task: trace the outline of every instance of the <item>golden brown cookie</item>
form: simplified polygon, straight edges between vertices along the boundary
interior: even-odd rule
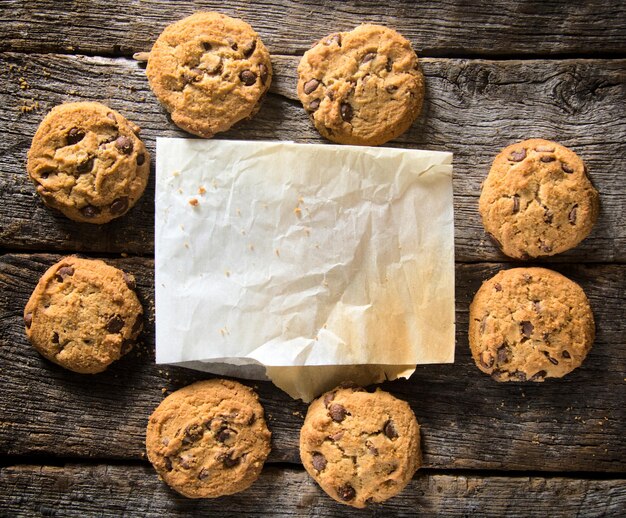
[[[542,381],[549,377],[562,377],[581,365],[592,346],[595,334],[594,318],[587,298],[580,286],[558,273],[544,268],[517,268],[502,271],[483,283],[470,306],[469,343],[473,358],[478,368],[498,381]]]
[[[572,151],[558,143],[540,139],[530,139],[506,147],[497,156],[483,185],[479,203],[479,208],[484,226],[508,256],[520,259],[558,254],[576,246],[589,234],[598,217],[599,209],[598,193],[591,184],[583,161]]]
[[[80,373],[96,373],[104,371],[108,365],[128,352],[141,332],[143,325],[143,310],[135,292],[135,281],[132,276],[99,260],[84,259],[71,256],[62,259],[47,270],[38,283],[24,310],[26,333],[33,346],[46,358],[70,370]]]
[[[157,408],[149,419],[146,436],[147,456],[159,475],[168,485],[181,494],[190,498],[213,498],[246,490],[259,476],[270,449],[271,434],[266,426],[263,409],[255,392],[248,387],[234,381],[221,379],[213,379],[192,384],[169,395]]]
[[[74,221],[102,224],[125,214],[141,196],[146,186],[150,170],[150,157],[142,141],[137,137],[139,127],[125,119],[121,114],[97,102],[65,103],[56,107],[44,118],[34,137],[28,155],[27,170],[45,204],[60,211]]]
[[[305,109],[310,115],[315,126],[322,136],[336,143],[362,145],[380,145],[399,136],[409,128],[421,111],[424,95],[424,79],[418,65],[418,59],[409,42],[394,30],[378,25],[364,24],[349,32],[336,33],[324,38],[303,55],[298,68],[298,95]]]
[[[207,138],[227,130],[240,120],[251,117],[258,111],[263,96],[269,88],[272,76],[272,70],[269,53],[256,32],[244,21],[213,12],[198,12],[167,27],[156,41],[149,55],[146,72],[151,87],[157,97],[170,113],[174,123],[186,131]]]
[[[373,394],[357,387],[343,385],[325,394],[311,403],[300,434],[300,455],[305,468],[327,494],[337,501],[360,509],[370,503],[382,502],[400,493],[408,483],[420,465],[420,429],[413,412],[407,403],[378,388]]]

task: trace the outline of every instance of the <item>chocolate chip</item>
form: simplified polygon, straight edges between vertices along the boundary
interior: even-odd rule
[[[486,324],[487,316],[485,316],[481,321],[479,328],[480,333],[482,334],[484,333],[486,328]]]
[[[264,86],[268,78],[268,71],[267,67],[263,64],[259,64],[259,71],[261,82]]]
[[[517,213],[519,212],[520,204],[519,197],[518,195],[514,195],[513,198],[513,214]]]
[[[124,339],[122,343],[121,350],[120,348],[120,353],[122,356],[127,354],[127,353],[131,351],[135,344],[132,340],[128,340]]]
[[[522,148],[522,149],[514,151],[510,154],[509,159],[510,161],[519,162],[525,159],[526,157],[526,149]]]
[[[385,424],[383,428],[383,433],[390,439],[394,439],[398,437],[399,435],[394,423],[393,420],[388,420]]]
[[[173,468],[171,460],[169,457],[165,457],[164,460],[165,466],[167,471],[171,471]]]
[[[106,329],[109,333],[114,334],[120,332],[123,328],[125,323],[124,319],[119,316],[120,315],[115,315],[110,319],[106,325]]]
[[[190,469],[191,467],[191,461],[193,460],[193,456],[189,455],[181,455],[179,458],[179,465],[185,469]]]
[[[547,253],[548,253],[552,252],[552,248],[551,245],[549,245],[543,242],[541,242],[540,246],[541,250]]]
[[[224,427],[217,432],[216,437],[217,441],[224,443],[225,442],[234,435],[234,431],[228,428]]]
[[[492,241],[493,241],[501,250],[502,246],[499,240],[492,234],[488,232],[487,233],[487,234]]]
[[[352,120],[354,113],[353,114],[353,109],[351,105],[347,103],[341,103],[340,110],[341,116],[344,121],[349,122]]]
[[[379,452],[377,448],[368,440],[365,443],[365,445],[368,450],[372,455],[377,456],[379,455]]]
[[[494,285],[494,289],[498,292],[500,292],[502,291],[502,287],[500,283],[495,283]]]
[[[124,280],[126,284],[129,289],[134,290],[136,289],[136,283],[135,278],[131,275],[125,272],[121,272]]]
[[[557,159],[553,156],[541,156],[540,159],[541,162],[547,163],[555,161]]]
[[[191,424],[186,427],[184,432],[184,436],[182,440],[183,444],[189,444],[198,440],[202,437],[203,433],[203,428],[201,424],[194,423],[196,424]]]
[[[327,97],[332,101],[334,100],[335,96],[335,95],[334,91],[329,88],[330,89],[327,89],[325,93],[326,97]]]
[[[568,359],[572,358],[571,357],[570,353],[566,350],[563,350],[561,354],[563,358]]]
[[[341,46],[341,35],[339,34],[333,34],[335,35],[331,35],[325,42],[326,45],[330,45],[334,42],[335,43],[339,46]]]
[[[139,314],[136,319],[132,327],[131,331],[131,335],[135,336],[136,335],[140,332],[143,326],[143,315]]]
[[[364,64],[365,64],[371,61],[375,58],[377,54],[373,52],[369,52],[371,53],[367,53],[363,58],[361,63]]]
[[[339,440],[344,436],[345,432],[342,430],[328,436],[328,440],[329,439],[334,442],[340,441]]]
[[[544,208],[544,219],[545,223],[550,224],[552,223],[553,219],[553,213],[549,208],[545,207]]]
[[[198,474],[198,479],[203,480],[204,480],[209,477],[210,473],[209,469],[205,468],[202,468]]]
[[[29,328],[31,327],[32,323],[33,316],[32,312],[29,312],[24,315],[24,322],[26,327]]]
[[[561,166],[562,170],[567,174],[572,174],[574,171],[574,169],[566,164],[562,162]]]
[[[550,356],[548,352],[547,351],[543,351],[543,352],[546,357],[553,365],[557,365],[559,364],[558,360]]]
[[[51,340],[53,344],[59,344],[59,336],[57,332],[54,332]]]
[[[537,381],[541,380],[542,381],[546,377],[547,373],[545,370],[540,370],[542,371],[539,371],[530,378],[531,381]],[[522,380],[520,381],[524,381],[526,380]]]
[[[483,351],[480,357],[480,361],[483,366],[484,367],[488,369],[494,366],[495,359],[491,353],[491,352],[487,351]]]
[[[521,371],[516,371],[512,373],[511,374],[511,378],[518,381],[526,381],[527,379],[527,377],[525,373]]]
[[[318,99],[313,99],[309,104],[309,110],[312,112],[316,111],[319,107],[320,103],[320,100]]]
[[[356,492],[354,488],[349,484],[344,485],[337,488],[337,493],[340,499],[346,501],[353,500],[356,496]]]
[[[398,86],[393,85],[389,85],[385,88],[388,93],[392,94],[398,90]]]
[[[113,202],[110,206],[110,212],[113,214],[118,215],[123,213],[127,210],[129,205],[129,201],[128,197],[122,197],[113,201]]]
[[[79,164],[78,163],[77,169],[76,169],[78,173],[85,173],[90,171],[93,169],[94,161],[94,157],[90,157],[85,161]]]
[[[323,402],[325,407],[328,408],[329,405],[334,398],[336,393],[334,392],[329,392],[324,395]]]
[[[555,150],[555,148],[554,147],[546,146],[538,146],[534,149],[538,152],[554,152]]]
[[[388,57],[385,68],[387,72],[391,72],[392,70],[393,62],[391,58],[389,57]]]
[[[257,77],[255,73],[250,70],[243,70],[239,75],[240,80],[247,86],[252,86],[256,81]]]
[[[256,48],[257,44],[257,40],[253,39],[245,44],[242,50],[244,56],[247,57],[251,56],[254,52]]]
[[[229,454],[223,453],[217,460],[221,460],[223,464],[226,468],[231,468],[236,466],[241,462],[241,458],[232,458]]]
[[[509,349],[505,343],[498,348],[496,355],[497,353],[497,360],[498,364],[508,363],[509,359]]]
[[[320,84],[320,80],[313,78],[308,81],[303,85],[303,89],[304,93],[308,95],[315,91]]]
[[[73,267],[69,266],[62,266],[56,273],[55,275],[58,282],[62,282],[63,281],[68,277],[73,275],[75,271]]]
[[[122,135],[117,138],[115,142],[115,146],[123,153],[128,155],[132,153],[133,149],[133,144],[132,140],[128,137]]]
[[[531,275],[527,274],[525,274],[524,273],[523,278],[526,283],[530,283],[532,280],[532,279]]]
[[[540,301],[534,301],[532,302],[533,306],[533,308],[538,314],[541,310],[541,305]]]
[[[530,337],[532,335],[534,328],[533,324],[529,321],[522,321],[521,324],[521,330],[522,334],[526,337]]]
[[[67,146],[68,145],[73,145],[79,142],[85,137],[85,133],[83,130],[76,128],[71,128],[68,133],[66,137]]]
[[[204,51],[209,51],[213,48],[212,47],[211,43],[207,42],[202,42],[202,47]]]
[[[167,446],[169,443],[169,438],[167,437],[163,437],[161,441],[164,446]]]
[[[568,215],[568,219],[571,225],[575,225],[576,223],[577,215],[577,211],[578,205],[574,205],[574,206],[570,211]]]
[[[315,469],[319,472],[320,472],[325,469],[326,465],[327,465],[327,461],[323,454],[319,452],[313,452],[312,455],[312,464]]]
[[[256,414],[254,413],[253,412],[248,420],[247,425],[250,426],[252,425],[256,422],[257,418]]]
[[[330,416],[335,422],[341,422],[346,418],[347,412],[345,408],[341,404],[333,403],[328,408]]]

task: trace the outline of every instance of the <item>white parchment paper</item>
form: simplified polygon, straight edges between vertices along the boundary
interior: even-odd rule
[[[346,378],[365,384],[412,374],[415,364],[454,362],[454,262],[451,153],[381,148],[265,142],[175,139],[158,138],[157,145],[156,212],[156,361],[242,377],[268,377],[293,396],[308,400]]]

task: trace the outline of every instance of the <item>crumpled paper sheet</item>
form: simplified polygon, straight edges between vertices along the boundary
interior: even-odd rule
[[[265,375],[293,397],[307,401],[347,379],[366,384],[412,375],[415,364],[454,362],[454,258],[451,154],[442,152],[276,142],[202,140],[158,138],[157,145],[156,212],[156,363],[175,364],[226,375],[260,379]]]

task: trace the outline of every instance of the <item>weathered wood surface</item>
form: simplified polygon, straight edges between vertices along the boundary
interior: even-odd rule
[[[419,471],[403,492],[383,505],[376,505],[362,511],[333,502],[303,470],[266,468],[259,479],[246,491],[232,496],[209,500],[192,500],[184,498],[167,488],[148,465],[87,465],[69,464],[62,467],[30,465],[0,468],[0,485],[5,491],[4,505],[0,513],[1,517],[34,516],[80,517],[95,515],[103,517],[146,517],[218,516],[238,518],[242,516],[266,516],[269,508],[273,517],[419,516],[424,517],[451,516],[501,516],[525,518],[536,517],[583,517],[620,516],[626,507],[626,480],[585,480],[568,478],[469,476],[435,474]]]
[[[254,1],[236,0],[226,3],[217,0],[163,2],[155,0],[103,2],[86,0],[71,3],[46,0],[35,2],[5,0],[1,7],[0,50],[71,52],[105,55],[131,54],[138,50],[149,50],[155,39],[166,25],[198,10],[215,10],[244,19],[255,28],[274,54],[301,54],[315,41],[331,32],[349,30],[364,22],[386,24],[396,29],[410,39],[417,51],[429,56],[450,56],[480,55],[499,56],[524,55],[602,55],[626,52],[626,7],[619,1],[591,0],[583,2],[547,2],[542,0],[475,2],[398,0],[386,3],[369,0],[357,3],[305,0],[260,0]]]
[[[620,262],[626,260],[626,226],[622,223],[626,208],[622,179],[626,152],[626,120],[622,115],[626,101],[626,60],[557,60],[499,61],[444,59],[422,59],[422,66],[427,79],[427,96],[424,112],[411,129],[391,146],[454,151],[455,228],[457,261],[507,261],[486,237],[476,208],[480,186],[497,151],[510,143],[533,135],[557,140],[578,152],[588,163],[594,183],[601,193],[601,215],[593,233],[578,248],[556,257],[552,261]],[[0,55],[0,123],[2,159],[0,181],[3,202],[0,208],[0,246],[6,249],[45,250],[75,250],[110,253],[123,251],[136,254],[153,253],[153,179],[140,203],[126,217],[104,226],[77,224],[44,207],[25,174],[25,156],[36,128],[46,112],[59,102],[91,99],[109,103],[143,128],[142,134],[150,151],[154,151],[156,136],[188,136],[173,125],[148,88],[143,68],[131,60],[120,58],[5,53]],[[274,56],[276,75],[272,90],[256,118],[224,134],[222,138],[295,140],[302,142],[322,142],[295,97],[296,57]],[[38,109],[22,113],[21,108],[38,104]]]
[[[626,265],[561,266],[557,269],[580,283],[588,294],[597,320],[597,340],[583,367],[563,379],[537,384],[496,383],[478,371],[470,357],[467,342],[467,306],[481,282],[501,268],[502,264],[458,264],[457,269],[457,357],[454,365],[419,366],[411,380],[387,383],[384,388],[409,401],[423,427],[422,435],[425,467],[441,469],[471,469],[626,472],[626,449],[624,395],[626,364],[623,312],[626,289]],[[3,423],[0,429],[0,450],[11,456],[55,456],[63,458],[142,459],[144,448],[144,434],[148,416],[162,399],[161,387],[173,390],[210,375],[154,365],[153,350],[154,323],[150,318],[144,336],[146,343],[101,374],[92,376],[71,373],[41,358],[28,343],[23,330],[22,310],[40,275],[60,257],[55,255],[26,254],[0,256],[0,385],[3,389],[0,407]],[[267,381],[256,384],[273,432],[273,450],[269,462],[299,463],[297,443],[306,405],[294,401]],[[114,264],[137,275],[139,293],[150,316],[153,310],[153,261],[145,258],[108,259]]]

